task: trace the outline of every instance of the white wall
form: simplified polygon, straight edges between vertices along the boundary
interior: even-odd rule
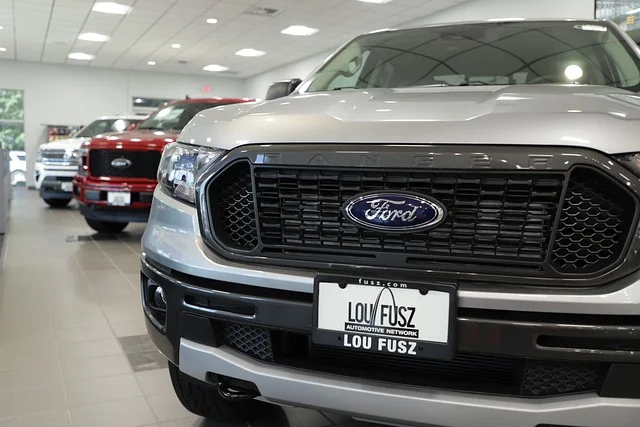
[[[471,0],[440,12],[408,22],[400,27],[418,26],[430,24],[503,18],[515,18],[519,17],[534,19],[566,18],[589,19],[594,18],[595,8],[595,0]],[[263,98],[270,84],[274,81],[296,77],[305,78],[332,52],[325,52],[319,55],[272,70],[250,78],[246,81],[247,96]]]
[[[136,96],[171,98],[221,96],[241,97],[245,95],[245,85],[242,80],[211,77],[123,71],[84,67],[10,61],[0,61],[0,88],[24,90],[25,120],[25,144],[28,158],[27,185],[33,185],[33,167],[38,146],[47,141],[46,124],[69,125],[85,125],[98,116],[131,112],[131,97]],[[211,85],[211,94],[202,93],[202,88],[206,85]]]

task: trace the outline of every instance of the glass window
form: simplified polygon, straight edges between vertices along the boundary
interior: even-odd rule
[[[367,34],[356,39],[331,59],[307,84],[307,92],[354,89],[452,85],[456,86],[569,83],[613,86],[633,90],[640,88],[639,60],[610,24],[576,21],[542,22],[513,22],[454,25]]]
[[[118,132],[126,130],[131,124],[143,122],[141,117],[140,119],[102,119],[96,120],[78,132],[74,137],[78,138],[91,137],[101,134],[113,132]]]
[[[197,113],[203,110],[213,108],[218,106],[225,105],[225,103],[217,103],[209,102],[205,103],[191,102],[177,102],[159,110],[141,124],[138,129],[148,129],[165,131],[168,130],[174,130],[178,131],[182,130]]]
[[[3,148],[11,150],[24,150],[24,98],[22,90],[0,89],[0,142]]]

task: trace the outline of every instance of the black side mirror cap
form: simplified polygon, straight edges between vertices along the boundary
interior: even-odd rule
[[[297,88],[303,81],[297,77],[296,79],[286,80],[276,82],[271,85],[267,91],[266,100],[271,100],[281,98],[289,95],[294,92]]]

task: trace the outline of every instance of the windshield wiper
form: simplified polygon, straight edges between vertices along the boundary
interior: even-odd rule
[[[492,83],[481,81],[473,80],[471,81],[466,81],[455,86],[474,86],[479,85],[477,86],[484,85],[492,85],[496,83]]]

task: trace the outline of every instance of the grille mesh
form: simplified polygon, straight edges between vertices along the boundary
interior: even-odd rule
[[[241,325],[233,323],[227,323],[223,329],[224,343],[251,356],[264,361],[273,361],[273,354],[270,335],[268,331],[264,329]]]
[[[599,173],[590,169],[580,168],[573,172],[570,180],[564,202],[553,251],[552,263],[558,271],[566,273],[585,273],[598,271],[614,262],[621,254],[630,231],[634,217],[634,202],[631,195]]]
[[[526,366],[521,390],[523,395],[528,396],[547,396],[588,391],[596,389],[600,374],[596,368],[592,365],[585,365],[576,363],[529,361]]]
[[[89,157],[89,168],[91,176],[102,177],[115,177],[156,179],[161,153],[153,151],[133,151],[111,150],[98,150],[90,150]],[[111,165],[112,160],[123,158],[131,160],[131,166],[127,168],[116,168]]]
[[[245,163],[239,163],[226,170],[224,175],[216,182],[212,196],[214,210],[213,217],[214,228],[226,245],[238,249],[251,250],[257,245],[257,239],[253,193],[250,170],[249,166]]]

